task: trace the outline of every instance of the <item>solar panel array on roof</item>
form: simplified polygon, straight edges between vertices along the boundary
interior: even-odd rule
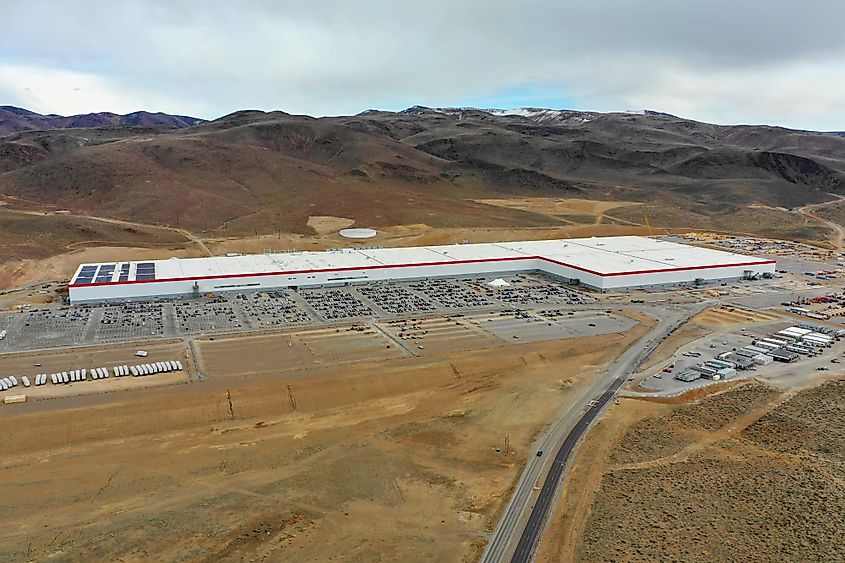
[[[97,283],[106,283],[111,281],[116,265],[114,264],[102,264],[99,269],[96,276],[95,281]]]
[[[120,272],[118,280],[119,282],[123,282],[128,281],[130,272],[130,263],[123,263],[121,266]]]
[[[150,280],[156,280],[156,268],[154,262],[146,262],[144,263],[138,263],[136,266],[136,272],[135,279],[139,281]]]
[[[97,270],[98,266],[94,265],[86,265],[81,267],[79,272],[76,278],[75,283],[80,284],[88,284],[92,283]]]

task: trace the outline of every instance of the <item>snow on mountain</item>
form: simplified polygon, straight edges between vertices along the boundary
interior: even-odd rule
[[[498,116],[514,116],[526,118],[540,123],[561,122],[573,123],[574,122],[588,122],[598,114],[595,112],[586,112],[558,109],[532,108],[515,108],[511,109],[487,109],[482,111]]]
[[[401,113],[420,115],[427,113],[433,113],[445,115],[452,115],[460,117],[468,113],[484,113],[498,117],[527,119],[535,122],[547,124],[570,124],[585,123],[600,115],[596,112],[579,111],[560,109],[532,108],[515,108],[509,109],[466,107],[453,107],[433,108],[422,106],[413,106],[402,111]]]

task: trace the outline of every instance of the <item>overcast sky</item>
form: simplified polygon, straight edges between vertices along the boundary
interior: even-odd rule
[[[19,105],[42,113],[129,112],[140,109],[213,118],[241,109],[275,109],[318,116],[356,113],[369,108],[396,110],[411,106],[547,107],[605,111],[653,109],[715,123],[766,123],[817,130],[845,130],[845,2],[838,0],[358,0],[271,1],[205,0],[2,0],[2,33],[0,37],[0,104]]]

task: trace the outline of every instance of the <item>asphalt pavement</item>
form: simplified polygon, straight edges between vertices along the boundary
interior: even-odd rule
[[[520,562],[531,560],[542,533],[549,511],[553,507],[558,487],[571,457],[576,450],[579,442],[590,426],[627,380],[657,345],[694,314],[704,307],[706,303],[700,303],[690,307],[677,306],[673,309],[651,310],[652,314],[662,314],[658,326],[644,336],[621,355],[607,372],[590,390],[585,399],[592,398],[601,393],[600,397],[585,412],[580,401],[561,414],[535,449],[544,451],[544,457],[531,457],[489,543],[482,557],[483,563],[496,563],[507,560],[511,553],[511,561]],[[535,486],[543,476],[545,472],[545,478],[527,520],[524,515],[532,499]],[[557,451],[550,465],[548,454],[553,451]],[[512,544],[518,535],[519,541],[514,549]]]

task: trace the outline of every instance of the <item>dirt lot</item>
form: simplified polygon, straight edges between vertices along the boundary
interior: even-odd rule
[[[178,383],[188,380],[189,371],[164,373],[142,378],[129,377],[115,378],[111,376],[111,368],[116,365],[125,365],[172,360],[182,360],[188,371],[191,367],[186,360],[185,344],[178,340],[113,345],[108,347],[97,346],[68,348],[15,354],[0,355],[0,374],[26,375],[34,382],[34,375],[38,373],[53,373],[75,369],[105,367],[110,370],[110,378],[100,380],[91,380],[63,385],[48,385],[25,388],[21,385],[5,392],[0,392],[0,396],[25,394],[29,399],[38,399],[105,392]],[[133,355],[138,349],[147,350],[148,356],[142,359]]]
[[[576,198],[541,198],[534,198],[482,199],[477,201],[481,203],[547,215],[561,219],[568,222],[578,223],[601,224],[604,219],[604,213],[617,208],[643,205],[639,202],[621,201],[606,201],[588,200]],[[644,226],[640,223],[630,223],[634,226]]]
[[[672,405],[625,399],[591,433],[578,455],[537,561],[647,561],[662,560],[709,561],[719,560],[776,561],[842,560],[845,555],[842,542],[841,514],[845,511],[845,432],[845,381],[837,379],[803,391],[780,392],[753,381],[688,404]]]
[[[330,234],[335,233],[340,230],[352,226],[355,222],[355,220],[341,217],[323,216],[310,216],[306,224],[313,229],[318,234]]]
[[[403,356],[403,352],[382,333],[374,329],[351,330],[347,327],[339,328],[323,328],[287,333],[278,333],[254,336],[237,336],[209,339],[199,339],[195,341],[199,359],[201,373],[208,377],[237,376],[246,376],[258,374],[273,374],[307,367],[325,362],[331,363],[395,358]]]
[[[627,334],[520,345],[496,349],[309,369],[298,378],[263,375],[98,396],[69,398],[0,408],[4,426],[15,430],[0,434],[2,496],[0,500],[0,560],[234,560],[469,561],[477,557],[535,436],[556,410],[582,397],[595,373],[641,333],[642,327]]]

